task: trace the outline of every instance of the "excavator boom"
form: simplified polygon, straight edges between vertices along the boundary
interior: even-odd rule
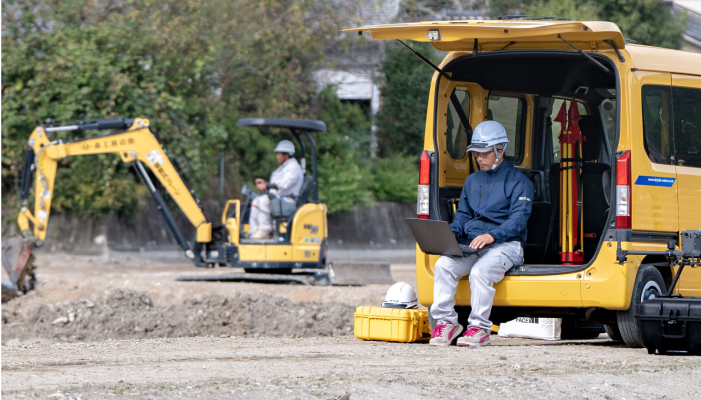
[[[194,259],[195,255],[180,231],[164,199],[154,185],[146,170],[150,169],[197,230],[197,241],[203,243],[211,242],[211,224],[206,219],[200,208],[197,200],[182,179],[159,142],[150,129],[149,120],[141,118],[132,119],[118,118],[112,118],[78,122],[74,125],[45,128],[41,126],[35,128],[28,141],[29,146],[25,152],[21,190],[22,205],[18,218],[18,224],[24,238],[34,238],[34,243],[38,248],[45,240],[54,192],[55,179],[58,160],[71,156],[115,153],[119,155],[123,162],[133,162],[137,173],[148,187],[152,198],[173,237],[190,259]],[[50,141],[49,133],[59,131],[75,131],[88,129],[105,130],[122,130],[122,132],[112,133],[91,137],[64,141],[60,140]],[[35,193],[34,212],[30,211],[27,201],[33,175],[35,175]]]

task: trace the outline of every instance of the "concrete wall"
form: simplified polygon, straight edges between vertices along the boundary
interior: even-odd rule
[[[52,213],[45,245],[37,251],[64,252],[75,254],[92,255],[104,254],[109,251],[118,252],[158,253],[164,256],[177,256],[180,249],[170,235],[158,212],[152,205],[127,218],[111,215],[100,221],[79,217],[70,212]],[[348,249],[375,248],[392,249],[413,248],[415,243],[404,219],[415,216],[415,204],[405,204],[381,202],[368,209],[361,208],[349,213],[336,213],[328,216],[329,228],[329,248],[334,249]],[[209,220],[218,223],[221,217],[221,206],[214,201],[203,204],[204,213]],[[195,231],[184,215],[175,215],[184,235],[188,240],[194,237]],[[3,239],[17,233],[16,222],[10,218],[4,220],[2,232]],[[9,210],[5,210],[5,217],[15,214]]]

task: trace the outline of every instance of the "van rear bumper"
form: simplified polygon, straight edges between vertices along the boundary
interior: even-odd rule
[[[604,242],[595,260],[586,266],[578,265],[525,265],[513,268],[507,273],[502,281],[494,285],[496,292],[493,305],[513,307],[561,307],[568,308],[593,307],[611,310],[625,310],[629,307],[636,274],[642,258],[637,256],[629,256],[628,261],[621,265],[616,260],[616,244],[612,242]],[[433,267],[438,257],[424,254],[417,246],[417,285],[419,300],[423,305],[428,306],[433,303]],[[470,305],[471,294],[467,277],[459,281],[455,298],[457,307]]]

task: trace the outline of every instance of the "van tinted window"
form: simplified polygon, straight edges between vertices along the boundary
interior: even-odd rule
[[[671,88],[666,86],[646,85],[642,88],[643,133],[645,148],[650,160],[655,163],[664,164],[670,164],[674,162],[673,139],[673,132],[670,126],[669,121],[672,108],[671,105]]]
[[[608,142],[608,146],[610,151],[614,149],[616,134],[617,112],[617,104],[616,99],[606,99],[600,106],[600,112],[603,117],[606,136]]]
[[[680,165],[694,167],[701,167],[701,156],[699,152],[701,149],[701,89],[675,87],[672,89],[673,99],[673,103],[675,151],[675,164]]]
[[[506,160],[510,162],[519,162],[522,158],[522,146],[525,135],[526,107],[525,99],[518,97],[490,94],[488,102],[488,114],[487,119],[499,122],[506,130],[509,141],[506,151]]]
[[[464,159],[467,147],[472,137],[467,137],[472,133],[471,129],[467,132],[461,121],[458,113],[451,102],[449,102],[449,109],[447,117],[447,128],[446,149],[451,158],[458,160]],[[469,93],[463,90],[455,90],[455,94],[460,103],[465,114],[469,119],[470,111],[470,97]]]

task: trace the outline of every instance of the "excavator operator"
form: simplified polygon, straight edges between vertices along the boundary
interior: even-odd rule
[[[248,238],[261,240],[270,238],[273,229],[270,211],[270,196],[278,196],[284,201],[294,203],[301,190],[303,183],[304,173],[299,163],[294,157],[295,148],[293,143],[288,140],[280,141],[275,149],[277,160],[280,165],[271,175],[270,181],[266,181],[260,177],[255,180],[256,187],[260,191],[268,191],[268,195],[262,195],[253,200],[250,216],[249,225],[250,226]]]

